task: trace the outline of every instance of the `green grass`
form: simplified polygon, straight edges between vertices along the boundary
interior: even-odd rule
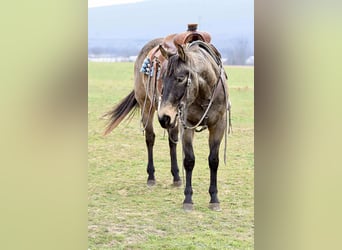
[[[106,122],[100,117],[133,89],[133,63],[89,63],[88,124],[88,156],[89,160],[88,179],[88,229],[89,249],[245,249],[253,249],[254,245],[254,103],[254,67],[225,67],[228,74],[232,108],[233,135],[228,136],[227,167],[223,163],[223,143],[220,152],[221,158],[218,175],[218,188],[222,211],[214,212],[208,209],[209,196],[208,191],[209,183],[208,152],[208,132],[196,133],[194,143],[196,163],[193,175],[193,197],[195,209],[191,213],[182,210],[183,188],[171,187],[172,180],[167,137],[155,118],[155,128],[156,138],[154,155],[157,185],[151,188],[146,185],[147,174],[146,172],[147,156],[144,137],[139,127],[140,113],[138,112],[130,123],[124,122],[107,137],[101,136]],[[178,161],[181,169],[181,147],[178,145]]]

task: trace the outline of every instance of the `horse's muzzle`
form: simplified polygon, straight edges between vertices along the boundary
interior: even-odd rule
[[[176,117],[173,121],[171,121],[171,117],[167,115],[162,115],[164,116],[160,117],[158,115],[158,119],[161,126],[165,129],[170,129],[174,128],[177,124],[177,114]]]
[[[171,120],[170,116],[166,115],[164,115],[161,117],[158,116],[158,119],[161,126],[166,129],[169,128],[170,128],[171,124]]]
[[[175,128],[177,121],[177,109],[172,105],[168,103],[164,104],[161,104],[158,110],[158,118],[160,125],[165,129]]]

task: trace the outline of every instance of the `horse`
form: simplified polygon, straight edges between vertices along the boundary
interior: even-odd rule
[[[197,24],[189,24],[186,32],[175,34],[149,41],[140,51],[134,65],[134,89],[111,110],[105,113],[104,117],[109,117],[109,121],[104,132],[104,136],[108,134],[119,125],[122,120],[129,114],[134,114],[134,110],[141,108],[141,122],[142,130],[145,134],[145,139],[147,150],[148,161],[146,170],[148,175],[147,185],[152,186],[156,184],[153,151],[155,136],[153,125],[154,115],[158,110],[158,119],[161,126],[167,130],[171,163],[171,173],[173,177],[173,185],[179,188],[182,184],[179,174],[179,169],[177,161],[177,147],[179,132],[182,131],[182,147],[185,154],[183,165],[186,171],[186,185],[184,193],[186,197],[183,203],[184,210],[192,210],[192,200],[191,175],[195,160],[192,148],[193,130],[199,131],[197,127],[201,126],[201,130],[208,128],[210,133],[209,139],[210,145],[209,163],[211,170],[211,182],[209,191],[211,195],[210,208],[214,210],[219,210],[219,202],[217,196],[216,179],[218,163],[218,152],[225,126],[224,122],[227,118],[225,104],[229,103],[226,85],[226,74],[223,69],[219,53],[214,46],[210,44],[210,34],[205,32],[197,32]],[[208,107],[195,126],[187,126],[196,122],[204,107]],[[189,52],[185,49],[181,46],[189,46]],[[187,83],[186,87],[182,84],[186,78]],[[203,51],[197,53],[193,51]],[[216,86],[213,91],[212,86]],[[189,86],[190,82],[194,82]]]
[[[167,66],[165,71],[162,76],[163,86],[161,95],[158,106],[158,119],[161,126],[169,131],[180,126],[182,143],[183,157],[183,164],[186,174],[186,182],[184,192],[185,198],[183,202],[183,207],[185,211],[193,209],[192,191],[192,174],[195,163],[195,157],[193,149],[193,144],[194,132],[199,132],[205,129],[209,130],[209,145],[210,151],[208,159],[210,170],[210,179],[209,192],[210,196],[209,209],[220,211],[220,203],[218,198],[217,181],[217,174],[219,162],[219,148],[224,135],[227,144],[228,110],[229,112],[229,133],[231,128],[230,113],[230,105],[227,82],[227,75],[223,68],[220,54],[213,45],[200,41],[195,41],[185,45],[177,45],[177,53],[170,53],[160,45],[160,50],[165,58],[167,58]]]
[[[160,94],[156,85],[158,80],[158,74],[142,74],[141,65],[147,66],[146,58],[151,51],[156,48],[165,41],[165,38],[157,38],[148,42],[141,50],[138,55],[134,65],[134,89],[111,110],[104,115],[104,117],[109,117],[109,121],[103,135],[108,134],[119,125],[122,120],[130,113],[134,114],[134,110],[140,107],[141,111],[141,125],[144,132],[148,158],[147,169],[148,178],[147,179],[147,185],[151,186],[155,185],[156,181],[154,174],[155,170],[153,158],[153,148],[155,140],[155,135],[153,125],[154,115],[157,108],[158,98]],[[177,126],[167,128],[171,163],[171,171],[173,178],[173,185],[177,187],[181,186],[182,182],[179,175],[179,169],[177,161],[177,144],[179,131]]]

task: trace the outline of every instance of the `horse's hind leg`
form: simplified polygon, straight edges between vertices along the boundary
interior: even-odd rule
[[[147,171],[148,175],[147,184],[148,186],[152,186],[155,185],[155,178],[154,173],[155,171],[153,157],[153,148],[155,140],[155,134],[153,128],[153,122],[154,110],[149,111],[151,112],[147,112],[143,114],[143,124],[144,128],[146,125],[145,132],[145,139],[147,148],[148,158]]]
[[[218,191],[217,186],[217,173],[219,162],[219,152],[220,144],[223,136],[223,132],[222,129],[218,129],[215,125],[215,129],[209,129],[209,139],[210,153],[208,159],[210,170],[210,180],[209,193],[211,197],[209,205],[209,208],[216,211],[220,210],[219,200],[217,195]]]
[[[169,140],[170,155],[171,161],[171,172],[173,176],[173,185],[178,187],[182,185],[182,182],[179,176],[179,170],[177,160],[177,149],[178,135],[179,131],[178,130],[178,126],[175,126],[177,127],[168,130]]]

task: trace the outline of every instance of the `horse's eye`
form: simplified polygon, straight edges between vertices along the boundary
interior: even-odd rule
[[[178,83],[182,83],[184,81],[185,77],[181,76],[182,77],[177,77],[176,79]]]

